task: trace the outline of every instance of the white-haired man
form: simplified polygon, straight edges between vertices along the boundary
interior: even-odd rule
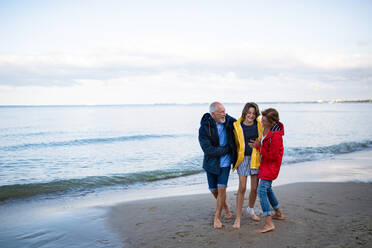
[[[222,228],[221,215],[222,209],[225,209],[225,217],[228,218],[232,217],[228,204],[226,202],[226,189],[231,167],[234,163],[236,159],[236,151],[233,130],[233,123],[237,120],[226,114],[224,106],[218,102],[214,102],[210,104],[209,113],[204,114],[201,120],[199,131],[199,143],[204,153],[203,168],[206,172],[210,191],[216,199],[216,212],[214,220],[214,228]]]

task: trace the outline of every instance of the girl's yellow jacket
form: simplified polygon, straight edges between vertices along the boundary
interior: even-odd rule
[[[242,129],[241,124],[244,120],[241,116],[237,121],[233,123],[235,139],[236,144],[237,148],[237,160],[234,166],[233,171],[235,171],[244,159],[245,145],[243,130]],[[251,163],[250,168],[253,169],[259,169],[260,163],[260,152],[255,148],[252,149],[251,158]],[[256,117],[257,123],[258,133],[259,137],[255,140],[261,140],[262,136],[262,123],[260,119]]]

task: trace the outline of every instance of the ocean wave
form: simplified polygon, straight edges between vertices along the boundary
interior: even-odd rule
[[[22,198],[46,194],[59,195],[68,192],[85,193],[93,191],[97,188],[111,186],[129,185],[134,183],[149,182],[186,176],[199,173],[203,171],[202,166],[203,155],[198,155],[184,160],[178,163],[176,169],[168,170],[158,170],[143,172],[114,175],[98,176],[93,176],[77,179],[65,179],[42,183],[35,183],[7,185],[0,186],[0,202],[12,198]],[[317,147],[289,147],[285,148],[283,160],[283,166],[301,162],[312,161],[329,157],[336,155],[354,152],[372,148],[372,140],[358,142],[346,142],[329,146]],[[167,137],[174,137],[174,135],[167,135]]]
[[[73,140],[61,141],[42,143],[29,143],[10,146],[6,146],[0,147],[0,150],[5,151],[14,151],[31,149],[46,148],[50,147],[77,146],[97,144],[108,143],[120,142],[124,142],[138,140],[154,139],[169,138],[176,138],[186,136],[185,134],[174,135],[168,134],[164,134],[162,135],[143,135],[121,136],[117,137],[99,138],[95,138],[77,139]]]
[[[118,175],[106,176],[94,176],[78,179],[74,179],[56,180],[51,182],[41,183],[21,184],[0,186],[0,202],[12,198],[22,198],[47,194],[61,194],[67,192],[88,192],[93,189],[101,187],[110,186],[127,185],[139,182],[149,182],[168,179],[200,173],[201,169],[188,170],[158,171],[151,171]]]
[[[25,137],[42,136],[51,135],[60,134],[64,134],[64,132],[26,132],[22,133],[8,133],[0,134],[0,137],[6,138],[21,137]]]
[[[283,160],[283,164],[291,164],[296,163],[316,160],[336,155],[354,152],[372,148],[372,140],[365,140],[367,141],[355,142],[345,142],[338,144],[328,146],[316,147],[290,147],[285,149]]]

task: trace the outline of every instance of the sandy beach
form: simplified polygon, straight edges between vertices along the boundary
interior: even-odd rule
[[[119,234],[125,247],[280,247],[372,247],[372,241],[372,183],[298,183],[274,187],[280,202],[282,210],[286,217],[284,221],[275,220],[276,230],[265,234],[258,234],[254,231],[263,225],[263,218],[259,224],[252,221],[244,214],[241,229],[236,231],[232,227],[234,219],[223,219],[223,229],[217,231],[213,227],[214,206],[215,201],[210,194],[203,194],[136,201],[120,204],[111,209],[108,214],[109,223]],[[234,212],[235,204],[235,192],[228,192],[228,201]],[[256,210],[260,209],[259,202],[256,202]]]

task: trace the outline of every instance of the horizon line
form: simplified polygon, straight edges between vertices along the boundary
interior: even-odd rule
[[[211,103],[207,102],[201,102],[199,103],[142,103],[144,104],[138,103],[134,103],[112,104],[57,104],[27,105],[17,104],[5,105],[0,105],[0,107],[83,107],[106,106],[140,106],[163,105],[207,105]],[[255,103],[260,104],[301,104],[312,103],[323,104],[332,103],[330,104],[339,103],[372,103],[372,99],[364,99],[360,100],[327,100],[305,101],[260,101]],[[225,102],[222,104],[245,104],[245,102]]]

